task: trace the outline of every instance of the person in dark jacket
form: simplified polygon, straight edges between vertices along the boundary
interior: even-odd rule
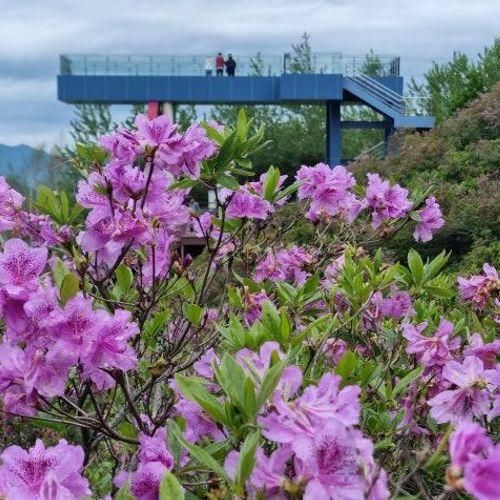
[[[227,76],[232,77],[236,76],[235,75],[235,69],[237,65],[235,60],[233,58],[231,53],[228,53],[228,58],[225,62]]]

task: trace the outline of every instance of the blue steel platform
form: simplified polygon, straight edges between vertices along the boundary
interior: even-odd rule
[[[330,164],[341,163],[341,131],[345,128],[384,128],[387,141],[395,128],[429,129],[435,124],[432,116],[407,116],[403,96],[404,79],[399,74],[399,59],[392,59],[384,76],[372,78],[357,71],[349,71],[350,74],[328,73],[328,68],[346,71],[338,63],[338,59],[331,59],[330,66],[323,65],[319,73],[287,73],[286,54],[282,65],[273,60],[274,67],[269,66],[268,76],[255,75],[230,77],[194,76],[192,66],[185,70],[186,75],[160,73],[173,73],[172,68],[176,67],[178,72],[182,72],[184,66],[170,66],[164,70],[150,58],[147,65],[132,67],[129,60],[128,71],[118,64],[112,65],[113,58],[100,59],[93,66],[81,63],[87,61],[86,56],[73,60],[68,56],[61,56],[61,73],[58,77],[58,99],[71,104],[92,103],[121,104],[134,103],[211,104],[268,104],[273,105],[298,103],[311,104],[325,103],[327,110],[327,136],[326,159]],[[342,104],[361,104],[371,107],[384,118],[379,122],[342,122],[340,110]],[[393,63],[397,60],[397,72]]]

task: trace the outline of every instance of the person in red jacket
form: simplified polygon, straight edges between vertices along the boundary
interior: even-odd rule
[[[219,52],[216,58],[216,75],[219,76],[223,76],[224,69],[225,63],[223,55]]]

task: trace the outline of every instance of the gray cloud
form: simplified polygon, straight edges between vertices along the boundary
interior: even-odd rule
[[[446,61],[456,49],[473,56],[487,46],[499,32],[500,3],[496,0],[440,0],[399,1],[394,0],[259,0],[232,2],[225,0],[89,0],[26,0],[19,2],[0,0],[0,143],[55,144],[67,131],[72,108],[56,101],[56,75],[58,71],[58,54],[63,53],[127,54],[186,54],[209,53],[221,50],[242,54],[266,53],[280,54],[299,38],[303,31],[311,32],[314,51],[363,54],[372,47],[377,53],[402,55],[404,74],[418,76],[433,60]]]

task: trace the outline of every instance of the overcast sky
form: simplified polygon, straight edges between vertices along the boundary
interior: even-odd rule
[[[66,139],[72,107],[56,100],[56,79],[59,53],[131,54],[202,54],[221,51],[252,55],[258,51],[271,54],[281,54],[306,31],[311,34],[313,50],[324,52],[342,52],[348,54],[362,54],[372,48],[379,53],[401,55],[404,73],[419,74],[432,60],[445,61],[456,49],[474,56],[499,35],[500,0],[254,0],[248,1],[202,0],[0,0],[0,143],[13,145],[21,143],[50,146]]]

